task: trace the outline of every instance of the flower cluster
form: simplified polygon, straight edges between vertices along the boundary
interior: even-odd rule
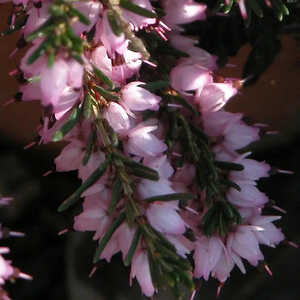
[[[244,259],[254,266],[264,259],[259,245],[275,246],[284,239],[284,234],[272,223],[281,217],[263,215],[263,208],[270,201],[257,187],[257,180],[269,176],[270,166],[264,162],[254,161],[244,149],[260,138],[260,128],[245,123],[242,114],[226,112],[223,108],[242,86],[242,80],[217,76],[217,57],[196,46],[196,40],[184,34],[183,25],[206,19],[207,5],[191,0],[125,0],[81,1],[47,0],[37,1],[16,1],[12,27],[19,27],[23,42],[32,43],[16,72],[22,80],[19,96],[23,101],[40,100],[44,108],[44,119],[39,131],[42,143],[64,140],[67,144],[55,161],[57,172],[76,171],[83,184],[60,205],[59,211],[67,210],[83,198],[82,212],[74,218],[74,229],[78,231],[93,231],[98,245],[94,258],[94,263],[101,259],[109,261],[115,253],[122,252],[124,264],[131,267],[130,282],[136,277],[145,296],[151,297],[162,284],[169,284],[179,295],[181,283],[194,290],[193,278],[216,278],[221,284],[226,281],[235,265],[245,274]]]

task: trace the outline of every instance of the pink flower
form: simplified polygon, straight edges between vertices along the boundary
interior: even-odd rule
[[[102,12],[103,8],[103,6],[101,2],[95,1],[89,0],[91,1],[81,1],[75,2],[73,3],[74,7],[78,10],[88,18],[90,22],[90,25],[86,25],[82,23],[79,21],[75,22],[72,27],[75,33],[75,34],[79,35],[83,32],[86,31],[86,32],[90,31],[95,24],[99,18],[99,16]]]
[[[195,243],[195,249],[194,256],[195,266],[194,275],[197,279],[202,277],[207,281],[211,272],[216,266],[219,261],[221,257],[224,246],[222,242],[219,237],[213,236],[209,238],[205,236],[200,236]]]
[[[190,91],[199,90],[199,91],[203,88],[205,84],[212,82],[212,78],[208,69],[197,64],[187,64],[181,63],[172,69],[170,75],[170,82],[172,87],[176,90],[183,93]]]
[[[159,231],[166,234],[176,235],[180,235],[185,232],[186,226],[183,220],[177,211],[178,211],[178,201],[161,202],[157,201],[151,204],[150,204],[146,211],[146,215],[151,225],[154,228]]]
[[[122,9],[122,14],[123,16],[127,21],[133,25],[135,31],[136,30],[149,26],[148,25],[156,24],[156,18],[151,18],[142,16],[134,13],[125,9]],[[134,4],[146,9],[149,11],[153,11],[152,5],[151,4],[149,0],[131,0]]]
[[[164,5],[166,16],[163,18],[164,22],[170,26],[174,25],[183,24],[189,23],[198,20],[204,20],[206,17],[206,11],[207,5],[198,3],[192,0],[165,0]]]
[[[83,204],[83,212],[78,215],[74,217],[74,229],[78,231],[96,231],[93,239],[96,240],[101,238],[107,231],[112,221],[111,217],[107,215],[107,206],[111,198],[111,191],[106,193],[102,193],[97,195],[86,197]]]
[[[146,251],[139,249],[138,251],[137,249],[132,260],[130,278],[130,283],[135,276],[142,290],[143,294],[144,294],[148,297],[150,297],[154,294],[155,290],[152,281],[149,264],[148,257]]]
[[[218,262],[211,272],[212,277],[216,278],[217,279],[222,283],[223,283],[227,280],[230,275],[230,273],[234,266],[234,262],[232,258],[229,254],[226,248],[224,248],[220,258],[218,261]]]
[[[46,106],[50,105],[54,107],[58,104],[60,96],[67,85],[68,79],[68,64],[62,59],[56,59],[52,67],[50,69],[46,64],[41,72],[40,76],[41,76],[40,84],[43,97],[41,100],[43,105]]]
[[[204,86],[203,89],[197,90],[195,96],[195,101],[200,107],[200,111],[204,113],[209,112],[217,111],[221,109],[226,104],[229,99],[237,93],[237,89],[233,87],[231,83],[211,83]]]
[[[196,46],[197,40],[181,35],[175,32],[168,33],[168,37],[172,45],[173,46],[178,49],[190,55],[190,57],[185,57],[180,59],[180,63],[181,62],[185,64],[198,64],[212,71],[217,69],[217,57],[214,55],[212,55],[203,49]]]
[[[263,244],[268,246],[273,247],[279,243],[285,238],[283,234],[280,229],[277,228],[272,222],[277,220],[281,218],[280,216],[265,216],[257,215],[250,220],[250,224],[253,225],[253,229],[254,233],[260,244]]]
[[[66,146],[65,146],[59,156],[55,158],[56,169],[57,171],[62,172],[76,170],[81,166],[84,155],[83,148],[84,150],[84,145],[81,141],[77,140],[71,140],[73,141]]]
[[[258,241],[250,226],[241,225],[237,227],[235,232],[229,234],[227,242],[227,248],[232,250],[236,254],[241,257],[249,261],[250,265],[257,266],[259,260],[263,260],[263,255],[260,251]]]
[[[120,84],[124,84],[127,79],[131,77],[138,72],[141,66],[142,62],[140,53],[131,51],[127,49],[125,49],[122,56],[118,55],[120,59],[117,58],[118,54],[115,55],[117,59],[112,60],[108,57],[107,52],[104,46],[99,46],[92,52],[91,56],[91,60],[93,64],[97,67],[105,74],[112,79],[115,83]]]
[[[177,254],[185,258],[193,249],[194,247],[194,243],[189,240],[182,235],[166,235],[166,237],[171,244],[173,244],[177,251]]]
[[[128,140],[126,146],[127,151],[132,154],[142,157],[149,156],[156,156],[162,153],[167,149],[167,145],[156,137],[155,135],[151,134],[151,132],[157,129],[157,126],[146,125],[142,122],[137,126],[129,131],[128,136]]]
[[[145,83],[138,81],[133,81],[128,84],[122,88],[121,93],[122,101],[122,105],[128,109],[130,111],[143,111],[148,109],[151,110],[157,111],[159,108],[159,102],[161,101],[161,97],[157,96],[140,86],[141,85],[145,84]]]
[[[49,10],[51,3],[49,2],[44,1],[41,8],[37,8],[33,7],[27,11],[29,16],[27,20],[26,25],[24,28],[24,35],[25,37],[35,30],[39,28],[42,24],[46,22],[50,16],[49,14]],[[36,43],[35,39],[33,42]]]
[[[98,21],[96,28],[96,32],[95,37],[96,41],[101,40],[108,53],[109,56],[113,58],[115,55],[115,51],[120,54],[122,55],[127,48],[128,44],[128,42],[125,37],[124,33],[122,33],[118,36],[114,33],[108,20],[108,16],[107,15],[108,11],[104,9],[102,20]]]
[[[205,132],[210,136],[223,138],[222,147],[226,149],[230,152],[240,149],[255,141],[259,139],[259,129],[257,128],[246,125],[241,119],[243,115],[241,114],[236,114],[223,111],[218,111],[216,112],[210,112],[203,114],[203,123]]]
[[[269,175],[270,167],[267,163],[263,162],[261,162],[251,159],[244,158],[245,156],[246,155],[242,155],[235,159],[234,162],[240,164],[244,166],[244,170],[240,171],[234,171],[230,172],[230,179],[234,181],[239,180],[257,180],[261,178],[262,177],[268,177]],[[250,154],[245,154],[248,155]]]
[[[126,112],[123,107],[118,104],[114,102],[110,102],[109,106],[104,112],[104,118],[106,118],[112,128],[118,133],[123,136],[126,135],[129,130],[130,126],[130,121],[128,116]]]
[[[245,180],[243,181],[241,180],[237,181],[236,179],[235,183],[239,185],[241,189],[241,191],[237,191],[236,189],[232,188],[230,188],[227,194],[228,201],[233,204],[239,207],[261,207],[269,201],[268,197],[263,193],[258,190],[255,185],[256,185],[255,182]]]

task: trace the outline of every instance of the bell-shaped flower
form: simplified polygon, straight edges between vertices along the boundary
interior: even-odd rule
[[[130,121],[128,116],[126,112],[122,106],[117,103],[113,102],[110,102],[108,107],[105,110],[103,115],[105,119],[107,119],[110,125],[114,130],[116,132],[122,136],[126,135],[130,128]]]
[[[135,82],[131,82],[125,86],[121,89],[122,105],[128,109],[130,111],[139,111],[152,110],[157,111],[159,108],[159,102],[161,101],[161,97],[158,96],[150,92],[141,86],[141,85],[146,84],[145,83],[138,81],[133,81]]]
[[[215,236],[210,237],[202,236],[196,239],[195,246],[194,259],[195,265],[194,276],[197,278],[202,278],[202,277],[206,280],[208,280],[211,272],[216,266],[220,259],[224,247],[223,243],[219,237]]]
[[[157,129],[157,125],[147,125],[142,122],[137,126],[130,130],[128,134],[128,140],[125,146],[127,151],[132,154],[142,157],[151,156],[156,156],[162,153],[167,150],[167,146],[164,142],[160,140],[153,134],[151,132]]]
[[[74,229],[78,231],[96,231],[96,232],[93,238],[94,240],[101,238],[105,234],[109,227],[112,221],[111,217],[107,215],[107,205],[109,198],[111,199],[111,193],[102,193],[97,195],[86,197],[83,204],[83,212],[78,215],[74,217]]]
[[[251,226],[241,225],[237,227],[236,231],[229,234],[227,241],[227,248],[229,249],[239,256],[247,260],[252,266],[257,266],[259,260],[263,260],[263,255],[260,250],[257,237],[256,237],[251,228]]]
[[[84,24],[78,20],[72,24],[72,27],[75,34],[80,35],[81,33],[90,31],[95,24],[98,20],[99,16],[102,12],[103,8],[103,6],[101,2],[97,1],[89,0],[91,1],[77,1],[72,4],[78,10],[89,19],[90,23],[89,25]]]
[[[192,0],[166,0],[163,2],[166,14],[166,15],[163,19],[164,22],[171,27],[175,25],[190,23],[194,21],[206,19],[206,11],[207,5],[198,3]]]
[[[166,235],[167,240],[172,244],[173,244],[177,251],[177,254],[185,258],[186,258],[189,253],[194,249],[194,243],[182,235]]]
[[[116,35],[113,30],[108,19],[108,11],[104,9],[102,20],[98,21],[98,22],[96,26],[96,30],[95,37],[96,41],[101,40],[108,53],[109,56],[113,58],[115,56],[115,52],[119,53],[121,56],[126,49],[127,49],[128,45],[128,40],[126,40],[125,34],[123,33],[119,34],[121,35]]]
[[[137,31],[138,30],[148,26],[156,23],[156,18],[151,18],[139,15],[128,10],[124,9],[122,9],[122,15],[129,23],[133,25],[133,29]],[[134,4],[138,6],[153,12],[153,9],[151,4],[149,0],[131,0]]]
[[[161,232],[167,234],[175,235],[179,235],[184,233],[186,229],[186,225],[181,217],[178,212],[178,201],[161,202],[157,201],[149,205],[146,212],[147,219],[148,219],[152,227]]]
[[[34,6],[27,11],[28,17],[26,24],[26,26],[24,26],[24,37],[26,38],[29,34],[37,29],[46,22],[49,18],[49,8],[50,10],[51,3],[46,1],[43,1],[42,6],[39,8],[34,7]],[[35,43],[36,40],[32,41]]]
[[[197,90],[195,96],[194,100],[199,106],[201,112],[203,113],[217,111],[221,109],[222,107],[226,105],[227,101],[237,93],[237,89],[230,83],[211,83],[204,86],[203,89]]]
[[[253,229],[254,233],[260,244],[263,244],[268,246],[273,247],[279,243],[285,238],[283,234],[280,229],[275,226],[272,222],[277,220],[281,218],[280,216],[267,216],[257,215],[250,220],[250,224],[253,225]]]
[[[170,78],[170,82],[172,87],[179,92],[183,93],[197,90],[201,91],[205,85],[212,82],[212,77],[208,69],[197,64],[190,64],[180,63],[171,70]]]
[[[239,191],[234,188],[230,188],[227,194],[228,201],[233,204],[239,207],[263,207],[269,200],[267,196],[263,193],[258,190],[254,181],[245,180],[241,180],[237,181],[236,179],[235,183],[238,184],[241,189],[241,191]]]
[[[141,288],[144,295],[148,297],[152,297],[155,292],[155,289],[153,284],[152,281],[150,269],[147,252],[146,251],[141,249],[137,249],[133,257],[131,266],[130,281],[130,286],[132,283],[132,279],[136,277],[137,280]]]
[[[66,87],[68,82],[68,78],[69,74],[68,65],[63,59],[57,58],[51,68],[45,65],[41,72],[40,77],[41,77],[40,82],[41,89],[43,96],[41,100],[44,106],[50,106],[55,107],[58,103],[61,95],[63,91]]]
[[[245,158],[245,155],[241,155],[232,162],[239,164],[240,164],[245,168],[241,171],[231,171],[229,177],[230,175],[230,179],[234,181],[239,180],[257,180],[263,177],[268,177],[269,175],[270,167],[271,166],[264,162],[255,161],[257,160]],[[249,156],[249,153],[245,154]]]
[[[76,170],[81,166],[83,157],[84,157],[84,145],[80,140],[74,139],[69,144],[65,146],[60,154],[60,155],[55,158],[56,170],[56,171],[61,172]]]

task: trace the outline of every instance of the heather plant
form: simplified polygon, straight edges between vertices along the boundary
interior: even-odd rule
[[[215,4],[191,0],[98,0],[78,1],[56,0],[14,1],[9,25],[3,36],[16,32],[21,36],[16,49],[27,47],[18,67],[12,74],[22,82],[15,101],[39,100],[43,108],[43,119],[38,130],[39,144],[64,141],[65,145],[55,162],[57,172],[77,171],[81,184],[58,208],[59,213],[71,209],[81,202],[81,212],[75,216],[73,230],[78,231],[92,231],[97,244],[93,260],[96,269],[99,260],[110,261],[114,254],[121,252],[124,264],[131,268],[130,283],[136,278],[144,295],[150,298],[167,285],[180,298],[184,286],[193,298],[197,290],[196,280],[215,278],[219,283],[218,293],[234,268],[246,273],[245,261],[253,266],[265,265],[261,245],[274,247],[286,239],[278,226],[278,208],[257,186],[258,180],[280,170],[271,167],[268,163],[252,159],[249,145],[267,134],[262,124],[253,125],[247,122],[242,113],[226,112],[226,103],[240,91],[247,80],[257,77],[271,63],[270,59],[255,72],[249,66],[243,79],[223,77],[220,69],[226,62],[226,54],[198,47],[206,42],[197,38],[205,20],[214,24],[214,18],[229,18],[233,15],[239,19],[240,25],[247,30],[253,25],[253,17],[264,18],[266,13],[272,20],[289,15],[288,7],[280,0],[262,1],[255,0],[219,1]],[[19,272],[14,274],[9,263],[3,259],[5,274],[1,275],[1,287],[8,279],[26,276]],[[274,215],[265,214],[265,206],[274,208]],[[277,32],[271,32],[269,39],[276,39]],[[0,299],[9,299],[6,293]]]

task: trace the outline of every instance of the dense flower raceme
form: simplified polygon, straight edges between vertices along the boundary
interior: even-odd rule
[[[262,215],[269,198],[257,188],[257,180],[269,176],[270,165],[249,158],[250,153],[238,151],[259,139],[259,128],[244,123],[242,114],[226,112],[224,106],[238,91],[242,84],[241,80],[216,76],[217,58],[197,46],[193,38],[181,35],[184,31],[180,25],[206,19],[207,6],[192,0],[161,0],[160,5],[166,13],[160,21],[150,0],[123,1],[120,7],[110,1],[79,1],[73,5],[61,0],[40,2],[38,7],[33,1],[22,2],[28,15],[27,23],[20,29],[31,46],[21,61],[20,71],[25,82],[20,89],[23,101],[40,100],[45,109],[44,121],[39,131],[43,143],[62,140],[68,143],[55,160],[56,170],[60,172],[77,170],[83,184],[58,209],[65,210],[83,197],[82,212],[74,219],[74,229],[78,231],[92,231],[99,246],[95,254],[94,263],[103,258],[109,262],[114,254],[121,251],[125,265],[131,265],[130,282],[136,277],[144,294],[149,297],[158,291],[159,285],[154,279],[155,275],[163,273],[165,282],[177,287],[178,281],[183,281],[193,290],[192,277],[208,280],[210,276],[222,283],[226,281],[235,265],[245,274],[244,260],[256,267],[264,258],[259,245],[275,246],[285,238],[274,222],[281,217]],[[188,54],[178,59],[169,55],[158,79],[154,63],[150,61],[142,40],[135,35],[138,30],[149,36],[154,35],[166,46]],[[159,48],[149,54],[163,65]],[[191,266],[189,259],[194,259],[194,271]]]

